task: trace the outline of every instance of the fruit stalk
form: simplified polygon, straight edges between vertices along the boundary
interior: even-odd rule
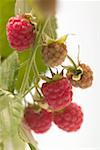
[[[75,63],[72,58],[68,55],[67,56],[67,57],[73,65],[74,68],[77,69],[77,67]]]

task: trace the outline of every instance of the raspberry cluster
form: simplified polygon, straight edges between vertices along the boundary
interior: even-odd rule
[[[66,42],[65,44],[65,38],[55,39],[50,39],[50,41],[47,40],[43,41],[43,37],[42,36],[40,41],[44,42],[41,44],[40,42],[42,48],[41,52],[43,60],[48,69],[50,69],[50,72],[52,76],[51,78],[46,76],[45,73],[42,77],[39,73],[37,73],[38,69],[36,68],[35,57],[33,63],[30,63],[34,65],[33,69],[35,68],[34,72],[35,74],[34,86],[37,91],[38,95],[35,100],[33,95],[33,97],[34,103],[25,107],[24,114],[24,123],[28,125],[35,133],[44,133],[49,130],[53,122],[61,129],[67,132],[71,132],[76,131],[81,127],[83,120],[83,113],[81,107],[77,105],[78,104],[72,102],[73,98],[73,90],[72,86],[81,88],[82,89],[88,88],[92,85],[93,77],[93,73],[89,66],[85,64],[79,64],[81,63],[76,64],[68,54]],[[10,18],[7,24],[7,38],[11,48],[16,49],[19,53],[19,51],[23,51],[31,46],[35,43],[37,31],[36,30],[35,23],[31,21],[29,15],[28,17],[24,15],[23,16],[19,16],[13,17]],[[52,70],[52,68],[59,66],[60,64],[63,68],[61,72],[59,74],[58,71],[55,74]],[[71,65],[62,66],[62,64],[67,57],[71,62],[73,64]],[[38,81],[40,77],[42,79],[45,81],[40,88],[39,84],[35,81]],[[64,70],[68,70],[66,74],[64,74]]]
[[[33,116],[32,114],[32,110],[30,110],[30,108],[26,108],[26,110],[29,109],[29,111],[30,112],[25,111],[25,116],[24,114],[25,121],[34,132],[39,133],[43,133],[47,131],[51,127],[51,123],[54,122],[58,127],[59,128],[67,132],[73,132],[79,130],[83,122],[83,115],[82,108],[75,103],[72,102],[73,96],[73,90],[72,86],[83,88],[86,88],[92,85],[93,76],[93,72],[91,70],[87,65],[83,64],[79,64],[79,65],[74,68],[74,67],[71,68],[67,67],[67,72],[66,76],[61,72],[60,74],[56,73],[53,73],[51,69],[50,71],[53,77],[49,78],[45,76],[43,78],[46,82],[42,84],[41,89],[42,99],[40,99],[42,105],[38,105],[41,107],[42,106],[45,104],[49,107],[43,108],[46,109],[46,115],[42,113],[43,109],[34,116],[34,109],[33,112]],[[36,129],[33,127],[34,125],[35,124],[37,128]],[[40,118],[39,122],[37,122],[37,119]],[[49,115],[53,116],[50,119]],[[39,104],[38,101],[36,102]],[[42,130],[43,132],[40,131]]]

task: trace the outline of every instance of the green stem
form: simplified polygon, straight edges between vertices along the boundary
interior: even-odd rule
[[[48,22],[48,21],[47,19],[41,28],[39,32],[34,45],[33,50],[28,63],[27,64],[27,65],[24,77],[20,90],[20,93],[21,95],[24,94],[26,87],[27,83],[30,73],[32,66],[33,64],[34,68],[35,77],[36,75],[39,79],[39,75],[35,60],[36,51],[37,51],[39,43],[40,43],[41,39],[41,37],[43,33]]]
[[[75,63],[72,58],[68,55],[67,56],[67,57],[73,65],[76,70],[77,68],[77,67]]]
[[[35,79],[39,80],[40,78],[40,77],[36,63],[36,59],[35,61],[36,55],[36,50],[34,53],[33,59],[34,57],[33,61],[33,65],[34,75]]]
[[[22,97],[22,98],[26,96],[35,86],[33,86],[26,91],[25,92]]]

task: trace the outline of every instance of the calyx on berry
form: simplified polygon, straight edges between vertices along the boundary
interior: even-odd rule
[[[59,74],[57,69],[57,73],[54,73],[50,67],[49,70],[50,68],[50,72],[52,76],[51,78],[45,75],[42,75],[40,76],[42,80],[43,80],[49,83],[55,81],[60,80],[64,78],[64,70],[62,70]]]
[[[66,35],[63,36],[58,39],[51,39],[51,38],[47,36],[47,43],[48,45],[54,43],[56,43],[61,44],[66,42],[64,41],[66,41],[68,36]]]
[[[36,17],[35,17],[30,13],[24,13],[26,14],[22,16],[27,19],[27,21],[28,19],[30,23],[35,26],[35,29],[37,25],[36,21]]]
[[[68,71],[67,74],[72,76],[72,78],[75,82],[76,81],[80,80],[83,74],[83,69],[79,66],[76,67],[78,68],[71,68],[71,71],[70,68],[66,70]]]

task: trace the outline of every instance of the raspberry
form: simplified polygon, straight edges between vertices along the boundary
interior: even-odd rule
[[[80,79],[76,81],[72,79],[72,78],[74,74],[72,71],[72,73],[70,72],[67,73],[67,75],[73,86],[83,88],[83,89],[86,88],[90,87],[92,85],[93,77],[93,73],[89,66],[88,66],[84,64],[80,64],[81,69],[82,67],[83,73],[84,74],[82,74]]]
[[[66,45],[62,43],[61,44],[54,42],[48,45],[43,46],[42,52],[42,56],[44,61],[46,65],[50,67],[54,67],[60,65],[61,65],[61,64],[65,59],[67,55],[67,52]]]
[[[75,103],[71,103],[70,105],[60,112],[55,112],[54,117],[54,121],[57,126],[61,129],[68,132],[76,131],[80,128],[83,121],[83,114],[81,110],[81,107],[79,106]]]
[[[58,110],[62,109],[70,104],[72,100],[72,87],[70,81],[66,78],[62,78],[62,79],[50,82],[51,83],[43,83],[42,87],[41,91],[42,90],[44,97],[45,102],[47,102],[51,109]]]
[[[24,117],[24,119],[27,125],[36,133],[43,133],[47,131],[51,127],[52,119],[52,113],[50,112],[45,111],[47,110],[42,109],[38,112],[36,112],[34,108],[32,106],[28,106],[25,110]]]
[[[11,17],[8,22],[6,28],[7,34],[7,38],[11,47],[12,48],[17,50],[18,51],[22,51],[30,47],[34,41],[36,36],[36,32],[34,28],[34,24],[33,26],[29,21],[29,20],[22,16],[17,16],[15,17]]]

